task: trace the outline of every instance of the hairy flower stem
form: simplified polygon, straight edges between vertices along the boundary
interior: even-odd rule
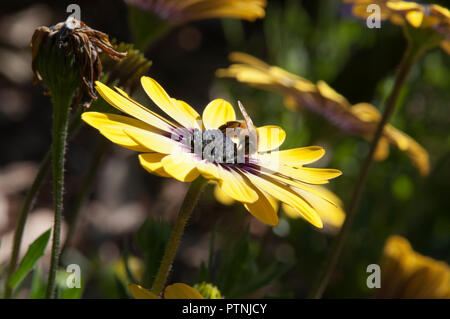
[[[199,198],[202,191],[207,184],[207,180],[200,176],[196,180],[192,182],[187,192],[177,217],[176,221],[165,249],[164,255],[154,281],[152,288],[152,292],[157,295],[160,295],[165,284],[172,264],[175,256],[187,221],[190,217],[193,210]]]
[[[59,265],[61,221],[63,206],[64,178],[64,167],[66,144],[68,128],[68,118],[70,110],[70,103],[72,98],[72,94],[61,94],[56,92],[53,96],[53,112],[54,116],[53,123],[52,150],[53,182],[54,215],[53,238],[51,256],[51,262],[46,293],[46,298],[55,298],[56,289],[55,288],[56,271]]]
[[[32,208],[35,200],[46,177],[51,163],[51,148],[46,154],[42,160],[35,178],[31,187],[26,194],[25,200],[20,213],[15,231],[11,256],[7,271],[5,283],[5,291],[4,298],[7,299],[11,298],[12,291],[7,284],[17,265],[24,230],[28,215]],[[80,119],[81,109],[79,110],[70,121],[69,128],[69,138],[73,137],[82,123]]]
[[[62,249],[61,250],[61,257],[63,257],[67,249],[71,243],[76,228],[77,222],[81,208],[85,200],[91,189],[92,184],[94,181],[99,167],[102,161],[103,156],[107,148],[107,143],[105,139],[102,139],[99,144],[100,144],[97,148],[91,162],[86,174],[85,174],[81,184],[80,190],[77,194],[74,203],[73,209],[70,216],[67,235]]]
[[[379,123],[378,124],[370,146],[370,150],[360,170],[356,185],[352,194],[345,221],[337,237],[331,247],[325,260],[324,267],[317,284],[312,291],[311,298],[320,299],[327,286],[336,266],[342,251],[343,246],[348,236],[365,186],[367,177],[371,166],[374,160],[374,155],[379,141],[383,133],[384,127],[388,122],[395,108],[398,97],[412,67],[425,50],[422,46],[414,46],[411,42],[398,69],[393,89],[386,102],[385,110]]]

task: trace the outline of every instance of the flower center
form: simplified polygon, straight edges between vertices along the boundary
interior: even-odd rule
[[[176,140],[182,144],[191,153],[195,154],[198,158],[206,160],[209,162],[220,164],[243,164],[247,163],[251,152],[251,145],[249,133],[247,129],[238,128],[228,129],[224,131],[217,129],[212,129],[202,130],[196,129],[190,130],[184,129],[178,130]]]

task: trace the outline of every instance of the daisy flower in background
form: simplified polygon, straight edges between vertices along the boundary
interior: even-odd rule
[[[263,18],[265,15],[266,0],[219,0],[215,1],[207,0],[126,0],[127,3],[146,11],[152,12],[157,15],[163,20],[167,20],[175,24],[181,24],[197,20],[216,18],[235,18],[253,21],[258,18]]]
[[[353,105],[343,96],[338,93],[323,81],[319,81],[315,84],[303,78],[288,72],[276,66],[271,66],[260,60],[247,54],[235,52],[230,54],[229,59],[234,63],[226,69],[220,69],[215,73],[219,77],[232,77],[238,81],[255,87],[280,93],[285,97],[285,106],[292,110],[299,110],[304,109],[319,114],[343,131],[350,134],[358,135],[370,141],[381,118],[381,115],[377,108],[367,103],[360,103]],[[429,157],[427,151],[412,138],[391,125],[387,124],[384,129],[383,136],[379,141],[375,156],[376,160],[385,160],[389,153],[389,144],[393,144],[408,155],[423,176],[429,175]]]
[[[129,284],[128,287],[130,292],[134,299],[205,299],[197,290],[183,283],[175,283],[166,287],[164,291],[163,298],[160,297],[148,290],[139,285],[135,284]]]
[[[361,18],[366,18],[373,13],[367,11],[367,7],[371,4],[376,4],[380,6],[381,19],[385,20],[388,19],[394,24],[411,27],[413,32],[410,36],[419,37],[423,37],[425,41],[430,41],[429,37],[435,38],[437,44],[448,54],[450,54],[450,11],[446,8],[439,5],[433,4],[428,5],[410,1],[390,0],[392,1],[382,0],[344,0],[345,3],[353,3],[352,11],[355,16]]]
[[[419,298],[446,299],[450,298],[450,268],[448,264],[442,261],[435,260],[429,257],[424,256],[414,251],[407,239],[400,236],[390,236],[386,241],[381,261],[381,275],[382,281],[381,288],[377,289],[376,298]]]
[[[392,15],[400,15],[408,25],[412,26],[415,29],[423,33],[425,37],[429,36],[433,36],[437,37],[441,48],[448,54],[450,54],[450,11],[446,8],[435,4],[423,5],[414,2],[401,1],[397,2],[388,2],[387,6],[390,10]]]
[[[159,108],[174,120],[169,120],[153,112],[130,98],[126,93],[119,89],[114,90],[97,81],[96,89],[110,105],[133,117],[105,113],[85,112],[82,116],[83,120],[113,142],[127,148],[140,152],[139,159],[142,166],[151,173],[161,176],[173,178],[183,182],[192,182],[201,175],[206,179],[217,182],[221,190],[230,197],[242,203],[251,214],[261,221],[271,226],[279,224],[276,210],[272,203],[276,199],[294,208],[299,215],[316,227],[323,228],[323,223],[313,201],[324,200],[336,206],[332,199],[312,186],[325,183],[341,174],[340,170],[304,167],[321,158],[325,153],[323,148],[316,146],[298,148],[279,151],[279,146],[284,142],[286,134],[279,126],[271,126],[255,127],[241,104],[239,106],[245,120],[237,120],[235,112],[230,103],[222,99],[213,100],[205,107],[202,117],[184,101],[173,99],[166,92],[153,78],[141,77],[141,84],[150,98]]]
[[[378,6],[380,9],[381,20],[385,20],[390,19],[394,23],[402,25],[402,20],[401,16],[397,15],[390,11],[387,5],[388,2],[401,2],[401,0],[343,0],[344,3],[352,4],[352,14],[359,18],[365,19],[370,16],[374,12],[371,10],[368,11],[368,6],[374,4]]]

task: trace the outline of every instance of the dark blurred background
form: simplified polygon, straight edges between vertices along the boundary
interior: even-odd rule
[[[324,80],[353,103],[369,102],[381,109],[392,85],[395,67],[399,63],[406,44],[400,28],[384,21],[381,29],[369,29],[351,15],[349,7],[336,0],[269,1],[265,18],[252,23],[238,20],[210,20],[192,23],[175,29],[152,45],[144,55],[153,62],[149,72],[172,96],[186,101],[200,112],[212,98],[223,97],[235,104],[238,99],[244,102],[256,125],[274,124],[282,126],[288,133],[284,148],[312,145],[324,145],[328,154],[319,164],[343,170],[343,175],[329,185],[347,204],[360,165],[368,150],[368,143],[363,139],[346,135],[317,115],[286,110],[281,96],[249,87],[232,79],[216,79],[215,70],[229,65],[227,57],[231,51],[243,51],[313,81]],[[378,262],[385,239],[391,234],[400,234],[409,239],[416,251],[450,263],[450,136],[450,58],[437,48],[425,55],[412,72],[391,122],[419,142],[430,153],[431,171],[428,177],[421,177],[406,155],[393,147],[387,160],[374,164],[349,240],[325,297],[368,297],[372,292],[365,286],[367,265]],[[13,231],[26,189],[30,186],[39,163],[51,144],[51,104],[41,85],[32,86],[29,42],[34,28],[40,25],[52,25],[66,19],[66,6],[74,1],[22,1],[1,1],[0,8],[0,169],[0,265],[8,261]],[[151,218],[172,221],[184,195],[186,184],[147,174],[139,165],[136,154],[107,142],[108,150],[89,196],[82,209],[74,246],[69,257],[89,268],[84,297],[118,297],[111,273],[115,273],[124,250],[136,257],[136,270],[145,255],[136,237],[137,229],[145,233],[145,221]],[[248,296],[305,297],[313,284],[333,236],[319,232],[302,220],[282,216],[280,225],[272,229],[253,219],[240,204],[224,206],[215,201],[210,187],[205,193],[186,232],[170,281],[194,283],[205,274],[199,272],[202,262],[208,262],[212,250],[216,264],[224,263],[228,246],[234,244],[226,238],[240,238],[248,244],[250,255],[256,258],[255,264],[247,270],[245,257],[240,264],[226,266],[240,268],[258,277],[275,258],[280,268],[280,277]],[[66,217],[70,216],[74,198],[80,190],[82,178],[103,138],[93,128],[86,127],[70,142],[66,166]],[[119,41],[132,42],[127,21],[127,7],[122,0],[100,1],[77,1],[81,8],[81,19],[91,27],[107,33]],[[25,233],[24,248],[51,223],[51,183],[47,181],[38,198]],[[222,278],[222,282],[244,280],[231,274]],[[214,234],[216,245],[211,249],[210,242]],[[434,1],[448,7],[450,1]],[[149,103],[139,91],[137,98]],[[231,295],[239,289],[225,288]]]

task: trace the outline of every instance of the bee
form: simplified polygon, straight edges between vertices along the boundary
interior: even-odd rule
[[[251,156],[257,153],[257,148],[258,138],[256,128],[253,123],[246,110],[240,101],[238,101],[238,105],[244,119],[242,120],[230,121],[226,123],[219,127],[219,130],[236,145],[235,149],[237,154],[241,154],[240,151],[247,156]],[[233,136],[228,136],[231,131]]]

